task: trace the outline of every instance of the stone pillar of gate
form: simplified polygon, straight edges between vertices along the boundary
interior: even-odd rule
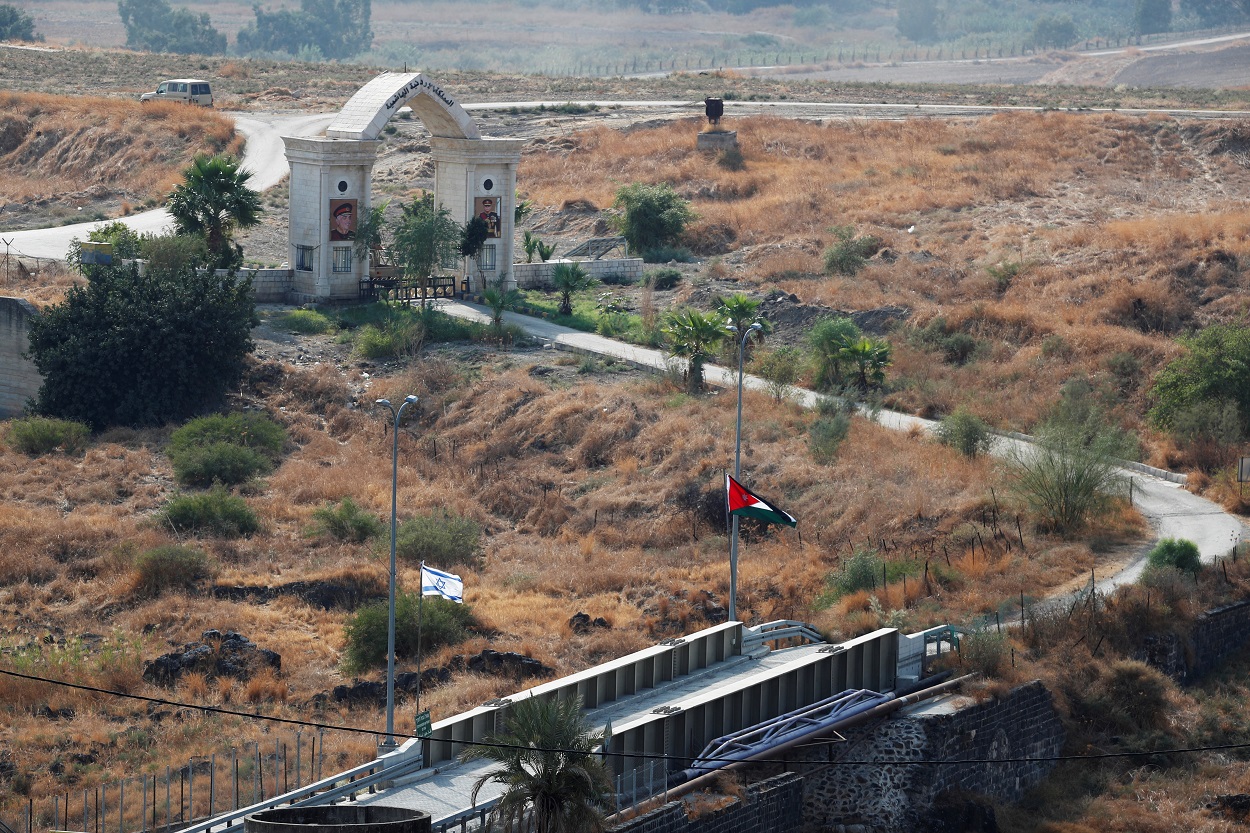
[[[524,141],[487,138],[431,137],[431,152],[435,165],[435,202],[446,209],[457,222],[463,224],[476,216],[495,214],[494,229],[496,236],[489,237],[481,254],[475,259],[466,259],[462,265],[461,278],[471,293],[477,293],[501,277],[506,277],[505,287],[516,287],[512,266],[514,262],[514,217],[517,169]]]
[[[289,262],[293,272],[292,301],[299,304],[315,301],[353,300],[359,297],[359,284],[369,263],[357,257],[354,251],[354,230],[361,217],[365,216],[371,207],[370,188],[372,171],[381,141],[358,139],[283,137],[290,169],[289,190]],[[353,216],[347,233],[338,230],[335,212],[343,213],[348,207]]]

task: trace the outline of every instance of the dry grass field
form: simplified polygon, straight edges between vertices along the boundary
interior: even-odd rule
[[[464,347],[431,350],[411,362],[363,362],[329,339],[307,341],[299,362],[272,358],[277,319],[258,332],[271,358],[258,360],[231,405],[261,408],[288,429],[288,452],[274,474],[239,491],[262,521],[262,532],[238,539],[177,535],[157,515],[177,492],[164,429],[104,431],[81,454],[28,457],[6,446],[0,457],[0,667],[120,691],[377,729],[380,710],[311,707],[312,697],[351,679],[341,668],[348,609],[325,610],[285,595],[268,602],[217,596],[215,588],[280,587],[302,582],[359,586],[373,596],[386,584],[383,543],[350,544],[312,532],[315,512],[347,497],[381,519],[390,509],[389,421],[366,403],[416,392],[422,400],[400,443],[399,516],[441,509],[477,520],[485,532],[482,558],[443,567],[462,574],[479,632],[423,661],[427,667],[489,647],[531,655],[562,674],[714,621],[728,591],[726,534],[697,510],[715,496],[733,453],[734,398],[726,393],[690,398],[673,379],[620,372],[544,350]],[[1118,424],[1138,435],[1147,461],[1184,465],[1185,455],[1143,422],[1150,376],[1175,353],[1174,336],[1211,321],[1244,323],[1248,125],[1093,113],[1008,113],[980,120],[831,121],[735,120],[744,158],[740,170],[693,150],[694,122],[584,131],[528,146],[518,179],[542,223],[588,222],[627,181],[670,181],[700,213],[688,243],[700,255],[669,302],[706,304],[727,283],[758,296],[775,288],[830,311],[904,307],[907,323],[888,334],[896,350],[884,401],[906,411],[940,416],[963,404],[998,427],[1028,430],[1057,402],[1064,382],[1087,376]],[[751,623],[786,617],[811,621],[835,639],[894,622],[909,628],[1018,613],[1019,598],[1038,599],[1110,571],[1149,536],[1138,515],[1121,502],[1073,541],[1041,533],[1014,498],[1001,465],[857,419],[832,464],[814,461],[806,438],[815,416],[787,402],[747,393],[743,466],[748,482],[801,519],[799,530],[748,535],[742,551],[739,612]],[[8,754],[0,818],[13,824],[29,795],[40,803],[136,773],[154,773],[280,731],[255,721],[178,709],[157,719],[144,704],[0,676],[0,745]],[[1205,795],[1247,791],[1245,763],[1212,757],[1178,768],[1066,773],[1029,813],[1007,814],[1005,830],[1233,830],[1204,808]],[[283,672],[242,682],[191,676],[170,692],[142,681],[143,663],[214,628],[235,630],[283,656]],[[1172,710],[1158,743],[1248,733],[1234,704],[1247,688],[1236,670],[1197,691],[1166,690]],[[1057,655],[1021,636],[1018,661],[980,692],[1043,673],[1073,714],[1082,688],[1097,688],[1110,644]],[[214,574],[195,588],[152,598],[137,591],[135,554],[175,542],[207,552]],[[437,719],[525,686],[522,681],[461,671],[422,698]],[[821,260],[835,224],[880,237],[886,247],[854,277],[825,276]],[[887,586],[834,598],[830,580],[856,549],[879,549],[892,574]],[[173,111],[150,149],[121,149],[171,178],[184,158],[155,148],[178,145]],[[972,361],[954,365],[920,335],[940,319],[943,333],[967,333],[979,345]],[[326,732],[330,762],[357,762],[370,754],[370,737]],[[39,300],[57,296],[70,278],[51,271],[3,291]],[[1214,598],[1244,597],[1246,558],[1208,588]],[[110,122],[133,138],[155,132],[120,103]],[[575,634],[568,621],[578,611],[606,619],[611,628]],[[1188,614],[1196,603],[1176,589],[1168,604]],[[400,585],[414,587],[417,565],[402,564]],[[397,725],[411,726],[415,703],[402,702]],[[1084,634],[1063,630],[1056,645],[1084,642]]]

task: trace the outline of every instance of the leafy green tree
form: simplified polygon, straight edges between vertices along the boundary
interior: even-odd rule
[[[680,239],[686,228],[697,217],[688,204],[668,183],[648,184],[634,183],[618,189],[613,206],[620,212],[613,220],[613,224],[635,252],[643,253],[673,243]]]
[[[1181,0],[1180,9],[1185,13],[1195,16],[1204,28],[1212,28],[1237,23],[1245,18],[1245,8],[1235,0]]]
[[[688,361],[687,381],[688,391],[692,394],[701,393],[704,387],[704,365],[708,358],[716,354],[717,349],[728,334],[723,321],[718,315],[706,313],[691,309],[681,309],[668,312],[662,329],[674,354]]]
[[[605,811],[612,806],[612,776],[597,750],[609,742],[608,732],[594,732],[583,717],[579,700],[562,697],[529,697],[509,706],[503,730],[486,739],[490,745],[471,746],[461,754],[462,761],[486,760],[499,765],[476,781],[471,795],[474,803],[484,785],[496,781],[505,789],[492,814],[507,829],[522,827],[532,812],[535,833],[600,833],[606,828]]]
[[[1250,431],[1250,328],[1222,324],[1208,327],[1194,336],[1179,339],[1186,352],[1158,372],[1151,390],[1155,403],[1149,412],[1149,418],[1156,427],[1167,430],[1173,429],[1180,414],[1205,402],[1234,403],[1240,416],[1240,427],[1243,435]]]
[[[257,324],[251,282],[192,268],[170,271],[149,268],[143,276],[131,267],[88,267],[88,284],[70,288],[64,301],[48,308],[30,324],[28,355],[44,378],[34,406],[38,413],[85,422],[97,430],[112,425],[154,425],[181,420],[219,404],[242,375],[245,358],[252,348],[250,329]]]
[[[852,226],[834,226],[829,229],[835,239],[824,252],[824,264],[826,273],[853,276],[866,264],[867,260],[881,249],[882,243],[879,238],[869,235],[856,237]]]
[[[1046,15],[1036,19],[1031,36],[1031,42],[1035,48],[1064,48],[1072,44],[1077,38],[1077,32],[1075,24],[1070,17],[1062,16],[1054,16]]]
[[[913,41],[924,43],[935,41],[938,37],[938,29],[941,18],[941,13],[936,0],[899,0],[897,14],[897,29],[900,35]]]
[[[87,242],[112,244],[112,257],[122,259],[133,259],[140,256],[141,236],[119,219],[90,229],[87,235]],[[82,242],[75,238],[71,238],[65,261],[76,270],[82,267]]]
[[[183,182],[176,186],[168,201],[167,207],[179,235],[196,234],[204,236],[214,267],[219,268],[235,268],[242,263],[242,248],[233,241],[234,230],[258,225],[262,211],[260,194],[247,186],[252,173],[241,170],[237,160],[229,156],[211,156],[200,154],[183,173]]]
[[[11,4],[0,4],[0,41],[10,41],[14,40],[25,41],[40,41],[44,40],[43,36],[35,34],[33,17]]]
[[[1170,31],[1172,16],[1171,0],[1137,0],[1133,20],[1133,27],[1136,34],[1151,34]]]
[[[768,393],[776,402],[780,402],[786,397],[789,390],[798,380],[801,369],[805,362],[805,358],[799,349],[788,346],[781,346],[774,350],[761,350],[752,357],[750,371],[765,380]]]
[[[402,215],[393,232],[393,253],[397,264],[406,278],[417,281],[422,288],[428,287],[430,278],[442,269],[445,263],[454,263],[459,256],[462,228],[444,207],[435,207],[433,194],[427,192],[403,207]]]
[[[371,25],[371,0],[301,0],[299,10],[284,9],[272,12],[262,9],[258,3],[253,6],[257,23],[240,30],[237,41],[239,52],[246,53],[284,52],[293,56],[315,55],[322,59],[337,60],[350,58],[369,49],[373,40]]]
[[[808,333],[807,339],[815,365],[815,385],[818,390],[827,391],[839,389],[848,383],[845,373],[848,357],[845,350],[862,336],[862,332],[852,319],[845,317],[820,319]]]
[[[559,315],[572,315],[572,298],[574,294],[589,289],[597,282],[585,269],[580,263],[574,262],[558,263],[553,269],[551,278],[553,286],[560,295],[560,301],[558,309]]]
[[[173,9],[167,0],[118,0],[118,11],[127,33],[127,48],[152,52],[169,52],[181,54],[223,54],[226,50],[226,35],[212,27],[209,15],[205,13],[197,15],[185,9]]]
[[[1150,552],[1148,556],[1149,565],[1156,568],[1169,567],[1185,572],[1196,574],[1202,569],[1200,552],[1196,544],[1190,540],[1182,539],[1165,538],[1160,540]]]

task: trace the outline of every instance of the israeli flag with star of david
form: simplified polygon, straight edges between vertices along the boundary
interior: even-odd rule
[[[459,576],[441,571],[427,566],[422,561],[421,570],[422,596],[437,595],[457,603],[463,603],[463,582]]]

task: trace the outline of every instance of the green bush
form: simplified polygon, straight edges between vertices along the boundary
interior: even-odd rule
[[[388,322],[380,326],[370,324],[362,328],[356,336],[354,347],[355,354],[361,358],[374,359],[417,355],[426,340],[426,331],[420,320],[415,318]]]
[[[882,578],[883,561],[875,549],[857,549],[850,558],[843,562],[838,570],[830,577],[829,584],[838,597],[850,594],[858,591],[875,589]]]
[[[303,334],[323,334],[332,332],[336,329],[333,320],[328,316],[316,310],[297,309],[289,312],[274,321],[275,326],[280,326],[295,332]]]
[[[189,589],[201,580],[210,576],[212,571],[208,557],[200,550],[177,545],[166,545],[142,552],[135,558],[135,591],[144,597],[156,597],[169,590]]]
[[[243,498],[230,494],[223,486],[217,486],[207,492],[176,496],[169,501],[161,513],[161,519],[179,534],[194,531],[223,537],[235,537],[254,534],[260,530],[260,521]]]
[[[445,645],[453,645],[464,641],[477,623],[468,605],[458,604],[439,597],[430,597],[419,603],[418,593],[400,593],[396,597],[395,648],[396,658],[412,658],[418,654],[418,609],[420,605],[420,652],[424,656]],[[356,673],[385,664],[387,659],[389,605],[384,601],[362,607],[345,626],[346,643],[343,664],[347,673]]]
[[[668,263],[672,262],[689,263],[696,259],[691,251],[684,247],[668,245],[657,245],[641,251],[645,263]]]
[[[881,249],[883,241],[873,236],[855,236],[853,226],[834,226],[829,229],[835,239],[824,252],[824,265],[826,273],[853,276],[865,265],[866,261]]]
[[[223,442],[242,447],[254,449],[274,463],[281,458],[286,440],[286,433],[283,427],[265,415],[253,412],[209,415],[192,420],[173,432],[170,439],[171,454],[197,447],[204,447]]]
[[[482,527],[474,520],[451,513],[441,512],[430,514],[420,514],[403,522],[397,531],[397,555],[405,560],[413,563],[424,561],[440,568],[461,564],[472,564],[481,552]]]
[[[59,450],[67,454],[74,454],[84,450],[90,438],[90,427],[80,422],[35,416],[18,419],[10,423],[6,437],[7,443],[15,450],[26,455],[37,456]]]
[[[651,288],[658,291],[672,290],[682,279],[682,273],[678,269],[670,267],[658,268],[660,269],[648,270],[644,275],[644,283]]]
[[[667,183],[648,184],[634,183],[621,187],[616,193],[614,206],[620,213],[612,220],[619,233],[627,239],[631,250],[644,253],[674,244],[684,232],[687,225],[695,219],[696,215],[685,200]]]
[[[1164,538],[1160,540],[1150,552],[1148,556],[1148,562],[1151,567],[1157,568],[1170,567],[1188,573],[1195,574],[1201,570],[1201,559],[1199,549],[1194,542],[1183,539]]]
[[[757,350],[750,361],[750,372],[765,380],[767,391],[774,401],[780,402],[785,398],[790,387],[798,381],[800,372],[807,360],[802,351],[795,347],[784,346],[775,349]]]
[[[1001,673],[1009,658],[1010,646],[1005,636],[995,630],[976,630],[960,636],[959,646],[960,656],[966,670],[978,672],[988,677],[994,677]]]
[[[345,541],[354,542],[363,542],[381,534],[385,528],[384,523],[377,517],[361,509],[349,496],[341,500],[338,504],[319,508],[314,513],[314,533],[326,535]]]
[[[1081,716],[1101,727],[1116,732],[1141,732],[1146,730],[1166,728],[1171,711],[1170,696],[1175,685],[1159,671],[1137,660],[1119,660],[1100,670],[1099,677],[1083,691],[1078,693],[1079,701],[1076,705]]]
[[[818,462],[829,464],[836,458],[839,447],[849,434],[851,422],[849,415],[843,411],[830,416],[817,418],[809,429],[809,448],[814,459]]]
[[[957,450],[964,455],[971,458],[989,451],[992,441],[992,436],[988,425],[981,419],[961,407],[940,421],[935,432],[940,443]]]
[[[255,476],[270,472],[273,467],[268,457],[255,449],[224,442],[216,442],[206,446],[193,446],[171,454],[175,477],[180,485],[197,488],[206,488],[216,483],[231,485],[241,484]]]

